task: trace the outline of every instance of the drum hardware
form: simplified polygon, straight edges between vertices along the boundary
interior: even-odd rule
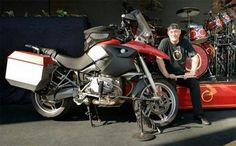
[[[227,21],[226,26],[226,35],[224,35],[224,40],[226,40],[226,46],[225,50],[226,48],[227,59],[226,64],[227,72],[226,77],[228,81],[229,79],[232,75],[233,72],[235,72],[233,65],[233,63],[235,60],[233,62],[233,59],[235,59],[234,55],[235,53],[233,45],[231,41],[232,35],[231,36],[232,29],[230,29],[231,24],[232,20],[231,17],[229,21]],[[232,56],[233,54],[233,58]]]
[[[211,17],[212,13],[212,10],[208,11],[210,12],[204,12],[203,15],[210,15]]]
[[[230,54],[232,52],[230,50],[231,48],[229,44],[226,49],[227,60],[226,61],[226,70],[227,68],[226,73],[226,78],[228,82],[229,79],[232,75],[233,70],[232,65],[232,58]]]
[[[208,41],[211,41],[215,49],[215,53],[213,57],[209,58],[209,73],[211,77],[211,72],[218,78],[226,79],[228,81],[233,77],[233,73],[235,75],[236,71],[236,67],[235,63],[236,59],[236,50],[232,42],[234,35],[236,32],[234,24],[235,23],[236,15],[235,11],[232,8],[236,6],[236,2],[235,4],[229,4],[222,8],[218,13],[213,15],[210,10],[208,13],[209,17],[210,17],[207,21],[206,26],[208,34],[209,34]],[[225,3],[229,3],[228,1]]]
[[[232,34],[235,34],[236,32],[236,28],[234,24],[231,25]]]
[[[211,61],[209,66],[208,66],[207,70],[209,74],[210,79],[215,80],[216,80],[216,76],[214,75],[213,75],[212,71],[214,66],[213,65]]]
[[[219,43],[216,42],[217,47],[216,49],[215,64],[214,62],[215,68],[214,67],[215,71],[215,76],[217,77],[221,77],[223,78],[226,74],[226,70],[225,59],[224,57],[222,48]]]
[[[217,47],[216,51],[215,62],[215,72],[216,76],[218,76],[218,72],[221,77],[223,76],[221,75],[226,76],[226,79],[228,82],[233,75],[234,72],[235,74],[235,49],[232,42],[230,42],[232,35],[228,34],[224,35],[224,34],[221,35],[216,35],[215,40],[214,42]],[[228,31],[225,32],[228,33]]]
[[[183,19],[185,20],[181,20],[178,22],[183,23],[185,24],[185,28],[188,28],[189,24],[194,22],[192,21],[194,20]]]

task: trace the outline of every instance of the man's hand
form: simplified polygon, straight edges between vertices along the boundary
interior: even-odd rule
[[[175,74],[169,74],[169,78],[172,79],[177,80],[177,78]]]
[[[196,76],[196,72],[194,71],[189,71],[191,72],[186,72],[184,75],[184,79],[196,77],[195,74]]]

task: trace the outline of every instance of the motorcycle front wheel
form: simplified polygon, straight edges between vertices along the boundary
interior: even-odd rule
[[[35,94],[34,98],[32,98],[32,103],[37,112],[44,117],[50,118],[59,119],[65,116],[68,112],[72,110],[74,104],[72,98],[67,98],[59,100],[48,100],[46,96],[44,95],[40,95],[36,93]]]
[[[174,120],[177,115],[178,111],[178,98],[176,90],[170,83],[165,80],[161,80],[155,81],[156,91],[156,92],[159,97],[153,97],[153,91],[151,87],[151,85],[146,86],[141,92],[138,97],[138,99],[133,101],[133,104],[135,113],[137,120],[138,125],[141,126],[141,122],[143,127],[144,128],[148,128],[148,130],[154,130],[158,127],[164,127],[170,125]]]

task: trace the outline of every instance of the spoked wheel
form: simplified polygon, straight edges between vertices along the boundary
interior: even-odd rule
[[[155,82],[156,90],[156,92],[159,97],[153,97],[153,91],[150,85],[145,87],[141,92],[138,99],[134,101],[133,106],[134,104],[134,110],[137,118],[137,122],[140,127],[141,125],[141,120],[144,120],[142,122],[144,127],[143,127],[146,131],[155,130],[159,127],[163,127],[171,124],[174,120],[177,114],[178,110],[178,99],[176,89],[168,82],[164,80],[160,80]],[[140,118],[140,114],[142,113],[142,119]]]
[[[71,98],[69,98],[58,100],[48,100],[47,96],[43,95],[40,95],[36,93],[35,94],[34,98],[32,98],[32,102],[34,107],[38,113],[42,115],[43,117],[54,118],[60,118],[62,117],[69,112],[74,104]]]

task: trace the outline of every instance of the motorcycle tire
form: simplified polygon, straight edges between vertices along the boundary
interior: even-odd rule
[[[133,101],[133,106],[137,121],[139,127],[146,131],[152,131],[156,130],[161,127],[165,127],[169,125],[175,120],[176,116],[177,116],[179,103],[176,89],[167,81],[163,79],[159,79],[159,80],[155,82],[156,87],[158,96],[162,98],[158,99],[154,97],[149,97],[154,94],[152,92],[151,85],[146,86],[140,93],[138,97],[138,99]],[[142,112],[142,117],[141,115]]]
[[[67,98],[59,100],[47,100],[47,98],[43,96],[36,93],[35,94],[34,98],[32,98],[32,102],[33,106],[38,113],[44,117],[56,119],[60,119],[64,117],[71,111],[72,111],[75,106],[74,107],[74,103],[72,99],[73,98]]]

